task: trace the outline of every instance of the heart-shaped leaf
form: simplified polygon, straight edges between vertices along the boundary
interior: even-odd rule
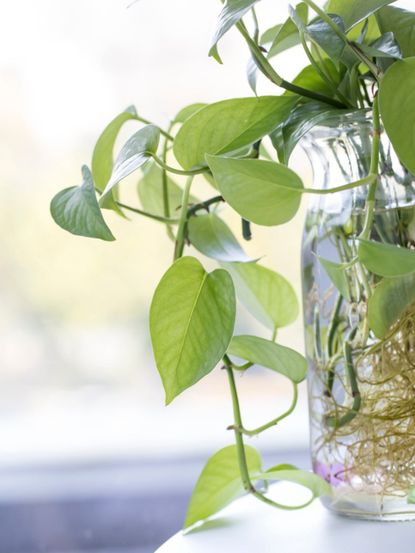
[[[404,57],[408,57],[415,56],[415,35],[414,31],[415,25],[415,13],[392,6],[385,6],[376,13],[376,16],[379,27],[382,34],[390,32],[393,33],[394,37],[397,42]]]
[[[330,0],[327,5],[326,12],[332,14],[336,14],[342,17],[347,30],[363,20],[381,8],[395,1],[396,0],[346,0]]]
[[[200,476],[193,491],[186,517],[184,527],[188,528],[197,522],[205,519],[218,512],[234,500],[241,496],[245,493],[240,474],[237,451],[235,446],[229,446],[220,450],[209,459]],[[257,473],[261,471],[261,466],[262,462],[259,454],[253,447],[245,446],[245,453],[247,462],[248,470],[253,473]]]
[[[166,394],[166,404],[170,403],[176,396],[212,371],[226,351],[232,336],[235,319],[235,294],[232,280],[228,273],[222,269],[218,269],[208,274],[199,261],[191,257],[185,257],[176,261],[165,274],[158,285],[153,298],[150,311],[150,330],[156,364],[161,377]]]
[[[297,318],[299,309],[297,297],[290,283],[281,275],[256,263],[223,263],[224,268],[231,274],[237,290],[238,297],[252,315],[271,330],[289,325]]]
[[[137,113],[134,106],[130,106],[111,121],[104,130],[98,139],[93,152],[91,166],[91,170],[94,182],[97,189],[102,192],[105,188],[111,176],[113,168],[113,152],[116,139],[123,125],[128,121],[137,119]],[[105,200],[100,207],[112,209],[119,213],[122,213],[114,200],[113,191],[106,196]]]
[[[206,214],[198,215],[189,219],[188,226],[188,233],[191,244],[203,254],[219,261],[235,261],[246,262],[251,260],[246,254],[225,222],[219,217],[215,213],[211,212]]]
[[[262,160],[240,159],[212,156],[207,156],[207,161],[220,190],[223,196],[233,209],[239,213],[243,218],[260,225],[269,226],[282,224],[292,219],[297,212],[300,205],[303,188],[303,184],[299,176],[290,169],[284,165]]]
[[[233,355],[255,364],[268,368],[285,376],[295,383],[300,383],[305,379],[307,372],[307,361],[302,355],[291,349],[268,340],[254,336],[243,335],[233,337],[228,349],[228,354]]]
[[[360,260],[368,270],[375,274],[386,277],[397,277],[406,275],[415,272],[415,251],[385,243],[361,239],[358,248],[358,255]]]
[[[205,154],[222,154],[234,151],[252,144],[275,129],[285,118],[296,101],[293,97],[264,96],[256,98],[246,98],[226,100],[209,105],[199,110],[184,123],[177,134],[174,144],[174,153],[181,166],[187,170],[193,167],[206,165]]]
[[[379,100],[380,110],[384,126],[395,150],[401,161],[407,168],[410,172],[415,173],[415,135],[414,131],[415,125],[415,57],[402,60],[398,60],[389,67],[380,83],[379,92]]]
[[[51,214],[55,222],[62,228],[73,234],[83,236],[102,239],[102,240],[111,241],[115,239],[105,222],[98,204],[91,173],[87,166],[82,166],[83,184],[80,186],[72,187],[61,191],[52,199],[51,206]]]
[[[159,128],[153,125],[146,125],[129,138],[119,153],[114,164],[111,177],[104,190],[103,195],[100,201],[101,204],[105,202],[112,189],[123,179],[135,171],[147,162],[151,158],[151,154],[156,152],[158,146],[160,134]]]
[[[370,327],[373,331],[377,338],[381,339],[385,337],[398,320],[415,302],[415,275],[413,274],[399,278],[384,278],[376,287],[373,294],[370,298],[368,304],[368,318]]]
[[[226,0],[225,5],[220,13],[216,31],[212,40],[209,56],[214,57],[220,64],[222,62],[217,50],[217,44],[222,37],[237,23],[241,20],[241,19],[259,0]]]

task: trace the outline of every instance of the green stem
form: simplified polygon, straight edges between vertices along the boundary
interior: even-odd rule
[[[159,166],[167,171],[178,175],[189,176],[194,176],[200,174],[209,172],[209,168],[207,166],[193,169],[187,171],[174,168],[168,165],[161,159],[157,155],[152,152],[145,152],[152,157]]]
[[[214,204],[218,203],[223,202],[225,201],[223,197],[224,196],[218,195],[207,200],[196,204],[191,206],[188,210],[188,217],[192,216],[193,215],[198,211],[200,210],[204,210],[209,211],[209,207]]]
[[[168,184],[168,179],[167,170],[164,168],[162,168],[162,184],[163,204],[163,208],[165,217],[170,218],[170,206]],[[162,156],[162,160],[165,164],[167,160],[168,144],[168,139],[166,138],[163,145]],[[174,234],[172,230],[171,226],[167,225],[166,229],[169,237],[174,240]],[[168,132],[169,134],[173,126],[171,122],[168,128]]]
[[[379,162],[380,140],[381,131],[378,98],[376,95],[373,104],[373,136],[371,157],[370,172],[371,174],[376,175],[376,179],[371,183],[366,201],[366,214],[362,232],[358,238],[367,239],[369,238],[374,216],[375,202],[376,191],[378,182],[378,170]]]
[[[137,115],[135,118],[136,120],[148,125],[152,125],[157,127],[162,135],[168,140],[170,141],[174,141],[174,137],[168,132],[165,131],[157,125],[156,125],[150,121],[142,117]]]
[[[267,497],[256,489],[250,480],[249,470],[246,458],[244,442],[242,434],[236,429],[234,431],[237,453],[238,462],[243,486],[246,491],[250,493],[259,500],[273,507],[288,510],[295,510],[303,508],[309,505],[314,499],[314,494],[309,501],[299,506],[285,506],[274,501]],[[234,425],[237,427],[242,427],[242,421],[237,391],[231,363],[228,357],[225,355],[223,359],[225,364],[225,368],[227,373],[232,400],[234,420]]]
[[[154,220],[165,223],[170,224],[177,224],[179,221],[179,219],[165,217],[150,213],[137,208],[132,207],[123,203],[116,201],[115,203],[121,208],[135,213]]]
[[[260,48],[250,36],[245,26],[241,21],[236,26],[246,41],[251,51],[253,57],[262,73],[272,82],[278,86],[301,96],[313,99],[339,108],[345,108],[345,105],[332,98],[304,88],[296,85],[285,80],[278,74],[262,52]]]
[[[372,184],[377,179],[377,175],[373,174],[369,174],[368,176],[353,182],[333,188],[321,189],[304,188],[300,191],[304,193],[324,195],[331,194],[363,186]]]
[[[175,248],[174,255],[174,260],[179,259],[183,254],[186,233],[188,208],[190,193],[191,186],[193,181],[193,176],[189,176],[187,180],[183,191],[181,213],[176,238]]]
[[[289,416],[294,410],[298,402],[298,385],[293,382],[293,397],[292,401],[288,410],[281,415],[277,417],[271,421],[255,429],[251,430],[246,429],[242,426],[234,427],[236,426],[230,426],[229,429],[237,430],[240,433],[251,437],[259,434],[270,428],[275,426],[281,421]]]

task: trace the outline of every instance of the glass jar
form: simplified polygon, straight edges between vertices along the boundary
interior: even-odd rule
[[[363,267],[357,256],[358,237],[363,227],[368,186],[331,194],[310,196],[303,242],[303,298],[307,356],[310,364],[308,382],[309,396],[311,451],[314,471],[331,483],[333,496],[322,500],[326,507],[340,514],[367,519],[398,520],[415,519],[415,504],[411,503],[411,493],[415,502],[415,306],[411,304],[381,340],[375,336],[368,319],[368,301],[381,279]],[[369,174],[372,136],[371,112],[364,111],[330,118],[322,125],[315,127],[301,143],[312,165],[315,187],[328,189],[361,179]],[[415,248],[415,180],[400,164],[385,134],[381,133],[380,174],[370,239],[410,248]],[[415,287],[415,276],[409,285]]]

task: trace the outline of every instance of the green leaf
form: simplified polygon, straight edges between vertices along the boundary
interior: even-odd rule
[[[329,277],[331,281],[343,297],[348,301],[350,300],[349,282],[347,276],[346,270],[348,266],[347,264],[341,264],[337,263],[318,257],[319,261]]]
[[[293,482],[302,486],[310,490],[314,498],[320,497],[326,495],[330,496],[332,492],[329,484],[321,477],[311,472],[298,469],[286,469],[285,465],[281,465],[281,468],[275,467],[268,471],[251,476],[257,480],[272,480]]]
[[[333,61],[337,61],[341,58],[346,45],[344,40],[339,37],[329,25],[327,22],[320,18],[315,18],[306,28],[306,32],[313,42],[323,49]],[[346,32],[342,18],[336,15],[331,15],[329,16],[344,34]]]
[[[298,315],[299,309],[297,297],[290,283],[281,275],[256,263],[223,263],[224,268],[230,273],[234,281],[239,299],[256,319],[272,330],[286,326],[294,322]]]
[[[114,187],[123,179],[135,171],[147,162],[151,157],[151,153],[155,153],[157,150],[160,134],[159,128],[153,125],[147,125],[131,136],[122,148],[116,159],[111,176],[103,192],[100,203],[104,203],[106,198]]]
[[[279,29],[275,35],[267,57],[271,58],[292,47],[300,43],[300,35],[297,26],[290,16]],[[308,6],[302,2],[296,6],[296,13],[305,26],[306,25],[308,16]]]
[[[225,5],[220,13],[216,31],[212,40],[209,56],[214,57],[220,64],[222,62],[217,50],[217,45],[219,41],[235,24],[239,22],[244,15],[259,1],[257,0],[226,0]]]
[[[402,53],[399,46],[396,41],[394,36],[392,32],[387,32],[380,37],[371,44],[369,45],[364,44],[360,44],[359,47],[368,57],[384,58],[401,59],[402,57]]]
[[[261,35],[260,42],[261,45],[272,43],[279,32],[283,25],[284,24],[277,24],[268,29]]]
[[[320,75],[312,65],[308,65],[294,78],[293,83],[296,85],[330,97],[333,97],[333,90]],[[339,75],[333,63],[329,60],[325,60],[325,68],[329,71],[333,81],[339,84]],[[286,91],[283,96],[293,96],[292,92]]]
[[[250,362],[270,369],[285,376],[295,383],[300,383],[305,379],[307,372],[307,361],[303,356],[290,348],[279,345],[272,341],[254,336],[242,335],[233,337],[228,349],[228,354],[244,359]]]
[[[363,20],[381,8],[395,1],[396,0],[346,0],[330,0],[325,10],[327,13],[336,14],[342,17],[344,21],[347,30]]]
[[[209,104],[203,103],[195,103],[185,107],[180,110],[174,119],[173,123],[184,123],[187,119],[193,115],[198,111],[203,108],[207,106]]]
[[[392,32],[401,50],[404,57],[408,57],[415,56],[415,13],[406,10],[391,6],[385,6],[376,13],[377,20],[381,33]]]
[[[187,170],[193,167],[206,165],[205,154],[222,154],[234,151],[252,144],[272,131],[277,125],[283,121],[296,101],[296,99],[291,97],[263,96],[265,97],[234,99],[226,100],[206,106],[187,119],[177,134],[174,144],[174,154],[182,167]]]
[[[102,192],[105,188],[111,176],[113,167],[113,153],[115,142],[121,129],[125,122],[137,119],[137,113],[134,106],[130,106],[125,111],[121,113],[112,120],[103,131],[95,145],[92,157],[91,168],[92,175],[96,188]],[[105,205],[101,204],[101,207],[112,209],[119,213],[122,213],[114,200],[112,191],[106,198]]]
[[[201,520],[205,519],[218,512],[234,500],[241,496],[245,493],[241,479],[239,468],[236,446],[232,445],[224,448],[219,451],[209,459],[202,472],[197,482],[192,495],[188,509],[184,525],[185,529]],[[245,452],[249,471],[258,472],[261,470],[261,458],[258,452],[252,446],[245,446]]]
[[[205,255],[219,261],[235,261],[246,262],[251,260],[246,254],[225,222],[213,212],[208,213],[190,217],[188,224],[188,233],[191,244],[198,250]]]
[[[143,169],[143,175],[138,183],[137,188],[140,202],[144,210],[152,214],[164,216],[163,191],[163,171],[155,162],[151,162]],[[170,211],[172,216],[177,215],[177,210],[182,202],[182,189],[172,180],[170,176],[167,176],[167,183]],[[192,197],[190,201],[196,200]]]
[[[314,126],[318,125],[333,116],[339,115],[346,112],[317,102],[308,102],[308,103],[297,106],[292,110],[291,114],[284,124],[272,134],[270,136],[272,142],[278,153],[278,157],[283,164],[287,164],[295,147],[299,142]]]
[[[415,174],[415,57],[402,60],[398,60],[389,67],[380,83],[379,90],[379,99],[380,111],[385,129],[397,154],[401,161],[407,168],[411,172]]]
[[[407,276],[399,278],[384,279],[376,286],[373,294],[370,298],[368,304],[368,318],[370,327],[377,338],[381,339],[385,337],[393,326],[398,320],[415,302],[415,275],[412,274]]]
[[[51,214],[55,222],[62,228],[76,235],[102,239],[102,240],[111,241],[115,239],[105,222],[98,204],[95,192],[94,184],[90,170],[85,166],[82,167],[83,184],[79,186],[68,188],[60,192],[52,199],[51,206]]]
[[[406,275],[415,272],[415,251],[385,243],[361,239],[358,248],[358,255],[360,260],[368,270],[375,274],[386,277],[397,277]]]
[[[208,274],[199,261],[191,257],[185,257],[176,261],[165,274],[158,285],[153,298],[150,311],[150,330],[156,364],[161,377],[166,394],[166,404],[170,403],[176,396],[212,371],[226,351],[232,336],[235,319],[235,294],[232,280],[227,272],[220,268]]]
[[[244,218],[259,225],[270,226],[282,224],[292,219],[297,212],[301,202],[303,184],[299,176],[290,169],[284,165],[262,160],[240,159],[212,156],[206,156],[210,168],[223,196],[230,206]]]

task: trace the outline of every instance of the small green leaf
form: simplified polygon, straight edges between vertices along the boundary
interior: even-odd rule
[[[415,56],[415,34],[414,30],[415,26],[415,13],[399,8],[391,6],[385,6],[376,13],[377,22],[382,33],[392,32],[404,57],[408,57]]]
[[[347,264],[341,264],[337,263],[318,257],[319,261],[329,277],[331,281],[343,297],[348,301],[350,300],[350,296],[349,283],[347,276],[346,270],[348,266]]]
[[[104,190],[100,203],[102,204],[115,186],[123,179],[135,171],[147,162],[151,157],[151,153],[155,153],[157,150],[160,134],[159,128],[153,125],[147,125],[131,136],[122,148],[115,161],[111,177]]]
[[[137,187],[140,202],[144,210],[153,214],[164,216],[163,191],[163,170],[154,162],[149,162],[143,171],[143,175],[139,181]],[[173,217],[178,213],[177,209],[182,204],[182,189],[167,175],[167,183],[170,212]],[[191,199],[192,203],[196,199],[192,197]]]
[[[224,268],[231,274],[237,290],[238,297],[253,316],[266,326],[272,330],[286,326],[294,322],[298,315],[299,309],[297,297],[290,283],[281,275],[256,263],[223,263]]]
[[[283,121],[296,101],[294,97],[263,96],[265,97],[234,99],[226,100],[209,105],[199,110],[184,123],[177,134],[174,144],[174,153],[181,166],[187,170],[193,167],[206,165],[205,154],[222,154],[234,151],[252,144],[269,133]]]
[[[414,131],[415,125],[415,57],[402,60],[398,60],[389,67],[380,83],[379,92],[379,102],[381,115],[385,129],[400,160],[407,168],[410,172],[415,173],[415,135]]]
[[[409,493],[407,498],[407,502],[410,504],[415,504],[415,487],[412,487]]]
[[[97,189],[102,192],[105,188],[111,176],[113,165],[113,153],[115,142],[122,127],[128,120],[137,120],[137,114],[134,106],[130,106],[111,121],[104,130],[98,139],[94,148],[91,165],[91,170],[94,182]],[[113,192],[106,196],[105,205],[101,204],[101,207],[112,209],[121,214],[121,212],[114,200]]]
[[[212,371],[226,351],[232,336],[235,319],[235,294],[232,280],[226,271],[218,269],[208,274],[197,259],[190,257],[185,257],[176,261],[165,274],[158,285],[153,298],[150,311],[150,330],[156,364],[161,377],[166,394],[166,404],[170,403],[176,396]]]
[[[384,6],[390,4],[396,0],[346,0],[329,0],[326,10],[327,13],[336,14],[342,17],[344,21],[347,30],[368,17]]]
[[[219,261],[235,261],[246,262],[251,260],[246,254],[225,222],[213,212],[212,212],[191,217],[188,223],[188,233],[191,244],[203,254]]]
[[[303,184],[299,176],[290,169],[284,165],[262,160],[240,159],[212,156],[207,156],[207,161],[220,190],[223,196],[230,206],[244,218],[259,225],[270,226],[282,224],[292,219],[297,212],[301,202]]]
[[[183,108],[179,111],[174,119],[173,123],[184,123],[187,119],[193,115],[198,111],[203,108],[207,106],[209,104],[203,103],[194,103]]]
[[[332,60],[336,61],[340,60],[346,45],[344,40],[339,37],[329,25],[328,23],[320,18],[319,17],[306,26],[306,32],[313,42],[325,51]],[[337,15],[328,15],[344,34],[346,32],[342,18]]]
[[[371,44],[369,45],[364,44],[360,44],[359,47],[368,57],[384,58],[401,59],[402,57],[402,53],[398,44],[395,39],[393,33],[387,32],[380,37]]]
[[[359,259],[368,270],[375,274],[386,277],[397,277],[406,275],[415,272],[415,251],[385,243],[361,239],[359,244],[358,251]]]
[[[268,58],[271,58],[292,47],[300,43],[300,35],[297,26],[291,18],[291,17],[286,20],[284,24],[280,26],[274,37],[268,54]],[[296,13],[305,26],[307,24],[308,12],[308,5],[301,3],[296,6]],[[266,36],[262,38],[267,38]]]
[[[89,169],[85,166],[82,167],[83,185],[79,186],[68,188],[60,192],[52,199],[51,206],[51,213],[54,220],[59,226],[73,234],[83,236],[102,239],[102,240],[111,241],[115,239],[105,222],[98,204],[95,192],[94,183]]]
[[[238,357],[255,364],[268,368],[285,376],[295,383],[300,383],[305,379],[307,372],[307,361],[302,355],[291,349],[262,338],[254,336],[243,335],[233,337],[228,349],[228,354]]]
[[[241,496],[245,493],[241,479],[239,467],[236,447],[232,445],[224,448],[219,451],[209,459],[202,472],[197,482],[192,495],[184,524],[184,528],[188,528],[197,522],[205,519],[218,512],[234,500]],[[256,473],[261,471],[261,458],[258,452],[252,446],[245,446],[245,451],[248,468],[249,471]]]
[[[376,337],[380,339],[384,338],[398,320],[415,302],[415,275],[412,274],[407,276],[399,278],[384,279],[376,286],[373,294],[368,301],[368,318],[370,327],[373,331]]]
[[[217,45],[219,41],[235,24],[239,22],[244,15],[259,1],[257,0],[226,0],[225,5],[220,13],[216,31],[211,44],[209,55],[215,58],[220,63],[222,63],[217,50]]]
[[[314,498],[325,496],[330,496],[332,492],[330,485],[322,478],[314,473],[298,469],[285,469],[283,464],[281,470],[276,467],[268,471],[253,475],[253,478],[260,480],[272,480],[293,482],[302,486],[310,490]]]

